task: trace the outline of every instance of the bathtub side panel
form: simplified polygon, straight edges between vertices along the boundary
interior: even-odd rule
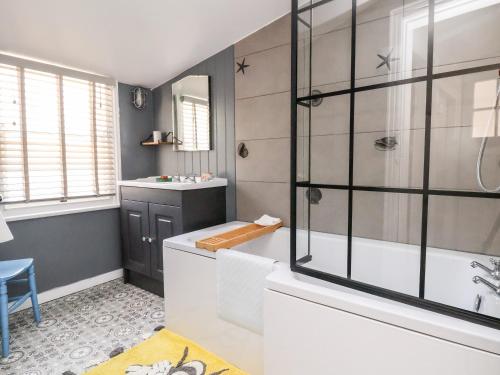
[[[441,375],[445,374],[464,375],[489,375],[497,372],[500,367],[500,356],[411,331],[384,323],[266,289],[264,308],[264,367],[266,375],[283,374],[292,375],[315,374],[331,374],[354,375],[364,374],[407,375]]]
[[[192,340],[231,363],[253,375],[263,375],[263,347],[263,338],[259,335],[218,318],[216,310],[216,260],[208,257],[164,247],[164,256],[166,327],[173,332]]]

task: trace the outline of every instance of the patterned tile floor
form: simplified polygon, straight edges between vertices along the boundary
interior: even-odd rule
[[[156,327],[164,324],[164,306],[162,298],[128,284],[119,279],[41,305],[42,321],[38,327],[34,324],[31,309],[24,310],[10,315],[11,355],[6,359],[0,360],[0,375],[38,375],[82,373],[108,358],[113,351],[121,347],[126,349],[142,341],[151,335]]]

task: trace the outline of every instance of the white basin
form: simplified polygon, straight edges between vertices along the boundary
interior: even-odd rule
[[[150,188],[170,190],[191,190],[209,188],[227,186],[227,179],[223,178],[214,178],[209,181],[201,181],[201,177],[196,177],[196,182],[189,180],[185,177],[181,175],[181,182],[157,182],[156,179],[160,176],[153,176],[151,177],[141,178],[134,180],[127,180],[119,181],[117,185],[125,186]]]
[[[159,182],[155,179],[159,178],[159,176],[151,176],[153,177],[139,178],[131,181],[143,182],[154,183]],[[172,183],[176,184],[181,183],[194,183],[193,181],[184,176],[180,176],[180,181],[170,182],[161,182],[162,184],[165,183]],[[196,182],[201,182],[201,177],[195,177]]]

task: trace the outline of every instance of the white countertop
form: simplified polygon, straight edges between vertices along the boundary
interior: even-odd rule
[[[250,223],[247,222],[237,221],[226,223],[183,234],[178,236],[168,238],[163,241],[163,248],[167,247],[192,253],[212,258],[215,258],[215,252],[197,248],[195,242],[198,240],[212,236],[216,234],[236,229]]]
[[[158,189],[169,190],[192,190],[210,188],[227,186],[227,179],[223,178],[214,178],[208,181],[200,181],[198,177],[196,183],[190,182],[156,182],[156,177],[149,177],[147,178],[142,178],[134,180],[128,180],[118,181],[118,185],[123,186],[137,187]]]

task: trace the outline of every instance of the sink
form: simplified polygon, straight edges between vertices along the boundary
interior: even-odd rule
[[[159,181],[155,180],[160,176],[152,176],[154,177],[139,178],[135,180],[131,180],[133,181],[151,183],[172,184],[180,184],[178,183],[184,184],[188,183],[189,184],[196,183],[191,180],[189,180],[184,176],[180,176],[180,181],[171,182],[163,181]],[[195,177],[197,183],[201,182],[201,177]]]
[[[209,181],[201,181],[201,177],[196,177],[196,182],[189,180],[184,176],[181,176],[181,182],[159,182],[155,180],[160,176],[150,176],[152,177],[140,178],[133,180],[128,180],[118,181],[118,185],[123,186],[140,187],[160,189],[173,190],[191,190],[208,188],[224,186],[227,186],[227,179],[223,178],[214,178]]]

